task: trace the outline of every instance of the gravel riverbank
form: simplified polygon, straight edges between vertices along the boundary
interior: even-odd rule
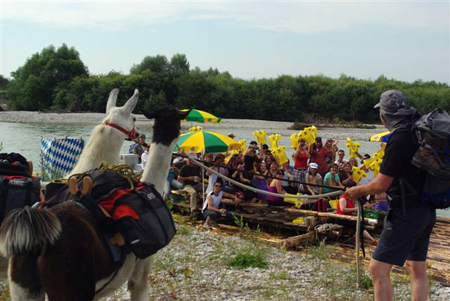
[[[0,122],[21,123],[43,123],[66,124],[92,124],[94,125],[100,123],[105,116],[105,114],[99,113],[47,113],[27,111],[8,111],[4,112],[0,112]],[[222,123],[220,124],[207,123],[208,128],[222,128],[220,127],[243,129],[257,129],[262,128],[275,130],[276,129],[286,129],[294,123],[290,122],[269,121],[261,120],[238,119],[222,119]],[[135,114],[137,120],[137,124],[147,124],[152,123],[143,115]],[[190,122],[187,122],[182,125],[190,126]]]
[[[45,113],[33,111],[6,111],[4,112],[0,112],[0,122],[23,123],[44,123],[67,124],[98,124],[106,115],[102,113]],[[223,127],[241,129],[259,129],[261,128],[273,130],[280,129],[286,129],[294,124],[294,122],[273,121],[246,119],[222,119],[222,123],[220,124],[207,123],[208,128],[219,128]],[[144,115],[136,114],[138,124],[148,124],[149,120]],[[383,128],[383,125],[374,125],[378,128]],[[188,122],[183,124],[187,125],[191,123]]]
[[[149,300],[340,300],[373,300],[372,289],[355,289],[355,271],[350,267],[331,263],[327,258],[328,247],[309,248],[307,252],[286,251],[258,242],[247,231],[244,237],[226,236],[184,224],[177,224],[178,233],[168,247],[157,253],[155,266],[149,278],[150,288]],[[394,278],[395,300],[410,300],[409,288],[404,279]],[[231,266],[230,261],[236,257],[249,259],[251,254],[256,255],[255,263],[264,262],[266,266],[241,268]],[[439,285],[432,285],[430,300],[450,300],[450,289]],[[106,301],[121,300],[129,300],[129,295],[124,286],[119,292],[105,299]],[[364,279],[368,280],[367,272]]]

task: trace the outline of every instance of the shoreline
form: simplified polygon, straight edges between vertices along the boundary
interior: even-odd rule
[[[33,111],[4,111],[0,113],[0,122],[11,123],[26,123],[37,124],[41,123],[56,124],[64,124],[95,125],[100,123],[106,115],[103,113],[45,113]],[[190,127],[191,124],[200,125],[211,129],[224,127],[234,129],[257,129],[262,128],[272,130],[289,130],[294,123],[294,121],[290,122],[282,121],[273,121],[250,119],[222,119],[222,124],[217,124],[211,123],[203,124],[195,122],[183,122],[181,127]],[[136,125],[153,125],[152,121],[147,119],[144,115],[136,114]],[[325,125],[321,124],[321,128],[346,128],[345,126],[341,126],[334,124]],[[370,125],[380,129],[385,128],[381,125]]]

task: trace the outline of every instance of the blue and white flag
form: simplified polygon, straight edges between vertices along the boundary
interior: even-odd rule
[[[48,180],[57,178],[61,178],[71,171],[77,162],[84,147],[85,143],[82,138],[41,138],[41,163],[42,173],[45,179],[43,180]]]

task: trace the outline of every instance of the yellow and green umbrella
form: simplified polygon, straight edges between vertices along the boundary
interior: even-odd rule
[[[373,142],[382,142],[386,143],[388,139],[390,136],[391,132],[389,131],[385,131],[385,132],[377,134],[371,136],[370,141]]]
[[[192,109],[184,121],[198,122],[203,123],[207,122],[214,123],[222,123],[221,118],[215,116],[209,113],[200,110]],[[184,111],[188,111],[188,109],[184,109],[186,110],[181,110]]]
[[[230,150],[239,150],[240,146],[238,142],[231,138],[223,134],[213,132],[201,131],[196,132],[189,132],[181,135],[178,143],[174,151],[178,151],[179,148],[183,148],[186,153],[195,153],[202,152],[207,153],[226,152]]]

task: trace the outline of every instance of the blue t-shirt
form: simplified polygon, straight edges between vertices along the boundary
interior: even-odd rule
[[[323,185],[324,186],[322,190],[323,193],[328,193],[337,190],[334,190],[329,188],[328,181],[326,180],[331,179],[333,184],[337,186],[339,182],[339,178],[338,174],[335,174],[334,177],[334,182],[333,180],[333,176],[331,172],[328,172],[325,176],[324,178]]]

